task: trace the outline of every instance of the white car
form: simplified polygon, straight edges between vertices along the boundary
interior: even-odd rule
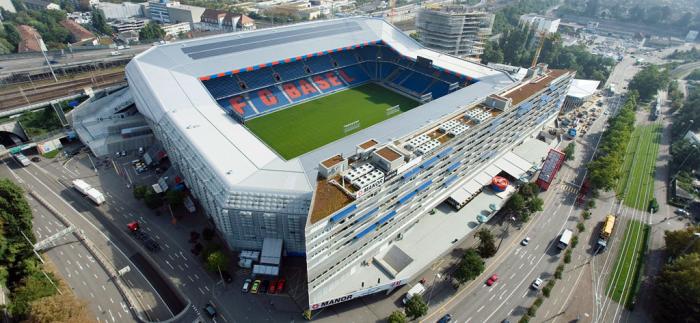
[[[529,244],[530,238],[531,237],[527,237],[525,238],[521,241],[521,245],[523,246],[527,246]]]
[[[534,281],[531,285],[532,288],[536,290],[540,290],[539,289],[544,281],[539,277],[534,280]]]

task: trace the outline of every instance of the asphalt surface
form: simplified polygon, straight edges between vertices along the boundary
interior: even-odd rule
[[[190,252],[192,245],[188,242],[191,231],[200,231],[210,223],[201,214],[184,217],[174,223],[173,219],[167,211],[158,216],[141,202],[133,199],[131,186],[137,184],[154,184],[159,177],[150,171],[140,174],[136,173],[130,162],[137,157],[133,153],[129,156],[114,160],[98,161],[84,153],[69,159],[44,160],[29,167],[45,170],[34,172],[45,180],[57,183],[50,188],[72,203],[89,203],[72,189],[58,184],[58,179],[69,182],[79,177],[105,193],[107,202],[98,208],[100,212],[86,212],[87,217],[111,237],[114,244],[132,246],[126,254],[131,258],[137,251],[150,260],[160,275],[184,296],[192,304],[182,321],[193,321],[198,318],[219,322],[275,322],[301,319],[302,309],[285,294],[279,295],[253,295],[240,292],[243,280],[250,277],[249,271],[234,267],[237,259],[232,259],[228,270],[233,276],[233,282],[229,284],[221,284],[219,275],[205,270],[201,260]],[[147,252],[126,230],[126,224],[137,219],[141,224],[141,229],[161,245],[161,251],[156,253]],[[218,316],[212,319],[202,314],[203,307],[209,303],[217,309]],[[152,283],[161,294],[169,292],[162,290],[154,280]],[[288,289],[293,288],[288,280]],[[149,273],[144,272],[145,277],[149,277]]]
[[[107,272],[97,262],[89,251],[72,233],[56,241],[53,247],[47,249],[44,253],[54,265],[78,298],[86,301],[97,322],[121,322],[136,319],[127,304]],[[59,231],[66,228],[52,213],[36,200],[30,197],[28,199],[34,216],[33,222],[34,232],[38,242],[55,234]]]
[[[131,252],[129,246],[119,245],[103,227],[100,223],[90,221],[92,205],[76,192],[67,190],[46,172],[41,169],[35,164],[25,167],[20,167],[10,159],[5,159],[3,165],[0,169],[1,174],[18,182],[27,189],[33,190],[70,221],[79,230],[86,236],[105,258],[109,259],[115,271],[130,265],[131,271],[121,276],[122,280],[128,288],[137,304],[130,304],[145,317],[152,320],[165,319],[172,316],[171,312],[164,306],[160,297],[154,290],[152,286],[127,258]],[[77,288],[72,283],[70,287]],[[83,274],[80,278],[85,278]]]
[[[64,56],[53,56],[49,55],[48,59],[57,63],[51,66],[58,67],[64,64],[79,64],[92,65],[96,62],[107,60],[111,60],[117,58],[132,57],[154,45],[148,44],[144,45],[135,45],[128,49],[119,50],[120,55],[114,57],[111,53],[117,49],[109,49],[89,50],[77,51],[70,53],[67,49]],[[28,71],[32,71],[41,68],[47,67],[46,61],[42,55],[35,55],[37,56],[27,57],[19,56],[15,59],[7,59],[0,62],[0,75]]]

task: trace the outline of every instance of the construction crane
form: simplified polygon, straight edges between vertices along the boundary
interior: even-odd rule
[[[536,33],[539,37],[539,43],[538,45],[531,64],[531,68],[533,68],[537,65],[538,59],[544,44],[546,33],[542,31]]]

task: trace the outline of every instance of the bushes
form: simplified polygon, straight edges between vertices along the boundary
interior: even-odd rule
[[[571,249],[567,249],[565,253],[564,260],[564,262],[568,264],[569,263],[571,262],[571,253],[572,255]]]
[[[577,235],[573,237],[571,241],[571,247],[574,248],[577,246],[578,242],[578,235]]]
[[[564,269],[564,265],[562,264],[560,264],[556,269],[554,276],[557,279],[561,279],[563,274]]]
[[[579,222],[577,225],[577,228],[579,232],[584,232],[585,230],[585,224],[583,222]]]
[[[587,210],[585,211],[583,211],[582,214],[583,219],[586,220],[590,219],[591,215],[591,212]]]

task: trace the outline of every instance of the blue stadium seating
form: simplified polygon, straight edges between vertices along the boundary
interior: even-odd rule
[[[378,48],[374,46],[366,46],[358,49],[356,51],[359,55],[361,59],[361,61],[375,61],[377,60]]]
[[[382,46],[379,46],[379,57],[381,57],[380,61],[388,61],[395,62],[396,60],[399,56],[395,51],[390,48]]]
[[[311,69],[312,73],[318,73],[330,70],[335,68],[332,63],[331,58],[327,55],[318,56],[309,58],[305,61],[306,65]]]
[[[242,118],[246,119],[255,115],[256,113],[252,108],[248,102],[243,96],[236,96],[225,99],[222,99],[217,101],[218,104],[230,113],[234,113],[237,115],[241,115],[242,112]],[[236,104],[237,108],[233,108],[233,104]]]
[[[358,65],[354,65],[338,70],[339,75],[344,81],[350,85],[360,84],[365,82],[369,80],[369,77],[363,69]]]
[[[282,84],[282,88],[286,93],[289,98],[294,102],[298,102],[318,95],[322,93],[317,87],[315,87],[311,80],[304,78],[298,80]]]
[[[280,109],[290,104],[353,85],[361,84],[371,80],[392,82],[398,90],[422,94],[432,93],[433,99],[449,94],[450,83],[465,82],[456,75],[446,73],[429,66],[416,66],[414,61],[400,55],[388,46],[382,45],[371,45],[321,56],[314,56],[301,61],[280,64],[251,71],[245,71],[233,76],[218,77],[203,81],[204,86],[224,109],[237,115],[242,115],[244,120],[255,116],[259,113],[266,113]],[[246,88],[241,87],[239,81],[245,82]],[[275,78],[274,73],[279,74],[279,81]]]
[[[413,73],[414,72],[409,69],[403,69],[397,74],[392,77],[391,76],[385,80],[393,83],[398,84],[402,83],[409,75]]]
[[[254,104],[257,110],[261,113],[268,112],[277,109],[290,103],[277,86],[275,85],[262,89],[250,92],[249,97],[250,101]]]
[[[389,63],[380,63],[379,65],[380,69],[379,74],[379,79],[382,80],[386,79],[393,71],[397,68],[396,65]]]
[[[366,63],[362,63],[369,76],[372,80],[376,80],[377,78],[377,69],[378,63],[374,62],[364,62]]]
[[[342,67],[355,64],[358,62],[357,59],[354,54],[354,51],[343,51],[339,52],[333,53],[330,54],[333,59],[337,62],[339,67]]]
[[[432,92],[432,95],[433,99],[436,99],[443,96],[448,94],[449,92],[449,84],[446,83],[442,81],[435,81],[425,93]]]
[[[275,82],[271,68],[265,68],[257,70],[244,72],[237,75],[247,86],[247,90],[252,90],[260,88],[266,87]]]
[[[212,96],[216,99],[225,98],[243,91],[240,87],[238,83],[238,79],[232,76],[226,76],[224,77],[220,77],[211,80],[207,82],[207,86]]]
[[[293,62],[289,63],[286,63],[274,66],[273,68],[280,76],[283,81],[289,81],[297,79],[303,77],[307,76],[305,71],[301,62]]]
[[[432,83],[434,79],[423,74],[414,72],[403,81],[400,85],[413,91],[417,93],[421,94],[425,92],[427,87]]]

